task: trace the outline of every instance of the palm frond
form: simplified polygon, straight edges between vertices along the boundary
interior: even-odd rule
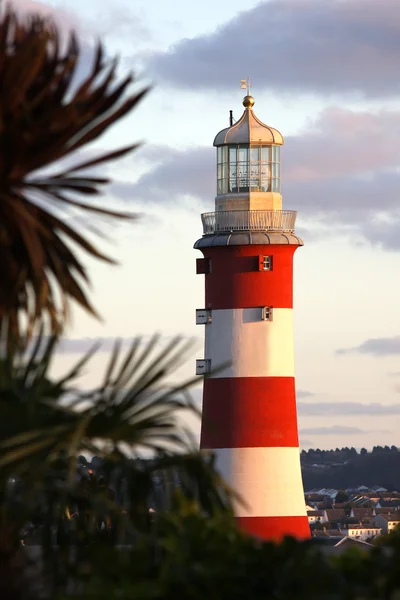
[[[120,347],[117,343],[111,356],[104,380],[98,388],[86,391],[76,389],[75,382],[95,350],[91,350],[67,375],[55,380],[49,379],[48,372],[56,351],[56,339],[41,335],[31,349],[0,361],[0,404],[6,418],[3,426],[0,422],[0,472],[2,466],[27,472],[42,464],[44,452],[51,457],[63,450],[76,457],[85,451],[101,454],[114,448],[118,451],[123,450],[132,456],[144,449],[159,452],[174,449],[182,452],[190,450],[188,437],[184,428],[178,426],[180,411],[192,411],[192,407],[182,392],[190,388],[196,380],[192,379],[178,386],[170,386],[168,380],[187,355],[191,342],[180,338],[175,338],[159,351],[161,341],[158,336],[145,343],[139,339],[133,341],[125,356],[120,356]]]
[[[118,60],[106,61],[101,43],[97,47],[91,71],[74,91],[74,81],[81,54],[76,36],[71,33],[65,50],[61,50],[60,35],[55,24],[39,16],[21,22],[11,7],[0,13],[0,262],[2,266],[0,276],[0,325],[10,339],[31,334],[36,324],[45,324],[53,333],[58,333],[68,317],[71,301],[75,301],[93,315],[97,314],[88,296],[89,276],[70,246],[71,242],[97,259],[114,262],[82,235],[64,222],[59,213],[61,209],[88,211],[110,218],[134,218],[131,214],[123,213],[82,201],[73,196],[97,196],[108,182],[109,178],[84,175],[82,171],[117,159],[134,150],[138,145],[131,144],[46,176],[35,174],[98,139],[105,131],[133,109],[145,94],[147,89],[124,97],[134,78],[130,74],[118,83],[116,75]]]

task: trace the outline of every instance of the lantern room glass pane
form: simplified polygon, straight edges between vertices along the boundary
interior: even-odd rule
[[[269,146],[263,146],[262,149],[262,161],[267,162],[269,162],[271,159],[271,147]]]
[[[247,147],[238,146],[237,157],[237,162],[242,162],[240,163],[247,162],[248,162],[249,148]]]
[[[257,162],[260,160],[260,152],[261,148],[259,147],[251,147],[250,150],[250,163]]]
[[[280,146],[242,145],[221,146],[217,150],[217,194],[248,192],[267,192],[274,191],[279,192],[280,186]]]

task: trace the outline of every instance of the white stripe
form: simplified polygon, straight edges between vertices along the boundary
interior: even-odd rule
[[[219,449],[215,450],[217,468],[226,481],[243,499],[246,504],[235,502],[235,515],[241,517],[280,516],[306,516],[306,510],[301,473],[299,447],[270,447],[268,448],[247,448]]]
[[[205,358],[211,360],[211,371],[222,365],[229,365],[212,377],[266,377],[271,376],[294,377],[293,320],[293,309],[274,308],[272,321],[261,321],[261,307],[253,308],[217,310],[212,310],[212,322],[205,326]]]

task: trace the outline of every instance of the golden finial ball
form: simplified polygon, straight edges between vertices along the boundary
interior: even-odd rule
[[[247,108],[251,108],[254,106],[255,102],[254,98],[250,95],[248,95],[244,97],[243,102],[243,106]]]

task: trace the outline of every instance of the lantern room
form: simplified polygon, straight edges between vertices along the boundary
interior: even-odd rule
[[[280,147],[284,142],[283,138],[279,131],[261,122],[253,113],[254,97],[247,95],[243,101],[245,111],[239,120],[234,124],[218,133],[214,141],[214,145],[217,149],[217,184],[216,211],[243,210],[282,210],[282,199],[280,193]]]

